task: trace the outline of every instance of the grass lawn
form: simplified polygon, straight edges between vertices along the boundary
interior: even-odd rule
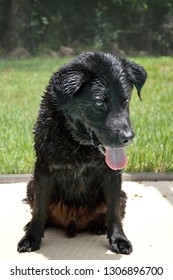
[[[35,58],[28,60],[21,60],[17,61],[3,60],[0,61],[0,174],[21,173],[32,173],[35,159],[34,157],[32,127],[36,119],[40,98],[48,81],[51,74],[67,61],[67,59],[52,59]],[[148,73],[148,79],[142,91],[143,102],[140,102],[135,91],[133,93],[133,97],[131,103],[131,118],[136,136],[132,145],[126,149],[129,158],[129,162],[125,171],[131,172],[140,171],[165,172],[173,171],[173,70],[173,58],[166,57],[156,58],[133,58],[132,60],[143,65],[146,69]]]

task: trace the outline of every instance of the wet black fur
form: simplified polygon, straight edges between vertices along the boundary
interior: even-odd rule
[[[106,146],[113,147],[123,147],[131,143],[134,136],[129,117],[129,103],[134,85],[139,95],[146,78],[146,72],[142,67],[125,59],[107,54],[89,52],[81,55],[52,75],[41,103],[37,121],[34,128],[36,160],[33,179],[28,184],[27,197],[33,211],[33,218],[26,228],[26,233],[18,244],[18,252],[33,251],[39,249],[46,224],[52,224],[51,215],[55,205],[61,204],[61,209],[57,215],[57,220],[65,205],[67,214],[74,211],[76,218],[69,221],[66,226],[60,223],[61,227],[66,227],[68,236],[73,236],[78,230],[78,212],[85,210],[86,219],[93,214],[93,220],[88,223],[86,229],[90,229],[98,234],[107,233],[111,250],[116,253],[127,254],[132,253],[132,246],[122,230],[121,219],[124,215],[126,196],[121,190],[121,171],[114,171],[106,165],[104,153]],[[101,210],[97,216],[98,206],[106,206],[106,214]]]

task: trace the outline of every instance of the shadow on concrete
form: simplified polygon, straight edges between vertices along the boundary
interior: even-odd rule
[[[48,259],[52,260],[56,259],[63,260],[111,260],[109,259],[117,260],[121,259],[121,255],[113,254],[109,249],[108,239],[107,241],[106,235],[100,236],[95,235],[88,233],[78,233],[75,237],[71,238],[67,238],[64,231],[59,229],[50,228],[45,230],[45,237],[42,241],[41,249],[36,254],[42,254]]]
[[[126,214],[124,222],[124,229],[125,233],[133,245],[133,251],[130,256],[118,255],[109,251],[109,243],[105,235],[99,236],[88,233],[82,233],[78,234],[73,238],[67,238],[64,230],[48,228],[45,232],[45,237],[42,241],[40,250],[30,253],[23,253],[19,254],[17,251],[17,244],[24,234],[23,227],[31,218],[29,205],[23,204],[21,200],[25,197],[26,191],[26,183],[10,184],[0,184],[0,218],[1,222],[0,241],[0,260],[47,260],[45,259],[53,260],[116,260],[120,262],[124,260],[134,260],[138,261],[145,260],[158,260],[165,261],[165,259],[173,260],[173,244],[172,240],[173,232],[173,182],[166,181],[164,182],[127,182],[123,182],[123,188],[128,196],[128,201],[126,210]]]

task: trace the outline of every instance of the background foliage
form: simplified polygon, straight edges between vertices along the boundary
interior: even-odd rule
[[[80,0],[56,0],[52,1],[48,0],[0,0],[0,39],[1,37],[0,47],[3,52],[8,52],[19,46],[25,47],[33,54],[37,54],[45,49],[58,50],[62,45],[74,48],[76,52],[90,48],[115,52],[122,49],[125,53],[142,52],[145,54],[152,54],[156,55],[161,54],[167,55],[172,54],[173,46],[173,0],[167,0],[88,0],[84,1]]]

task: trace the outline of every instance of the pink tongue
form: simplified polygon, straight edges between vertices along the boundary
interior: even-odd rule
[[[107,164],[111,169],[115,170],[119,170],[123,169],[126,165],[128,161],[124,150],[123,148],[114,148],[106,147],[106,159],[105,159]]]

